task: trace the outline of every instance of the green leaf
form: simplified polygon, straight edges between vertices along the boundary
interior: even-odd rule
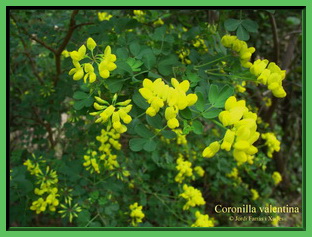
[[[111,93],[115,93],[121,90],[122,86],[123,86],[124,82],[122,79],[112,78],[108,78],[107,77],[106,82]]]
[[[195,73],[187,72],[187,75],[185,79],[187,79],[192,82],[195,83],[199,82],[201,79],[198,75],[199,74]]]
[[[139,43],[136,41],[132,43],[131,43],[129,47],[130,51],[131,52],[133,56],[137,56],[140,52],[141,47]]]
[[[149,70],[153,68],[156,63],[156,58],[152,50],[148,50],[143,56],[142,60],[147,69],[149,69]]]
[[[183,122],[183,134],[185,135],[189,134],[189,131],[190,133],[193,129],[193,127],[189,125],[186,121],[185,119]]]
[[[125,48],[119,48],[116,50],[116,54],[117,58],[126,60],[129,56],[128,50]]]
[[[226,30],[230,31],[234,31],[240,26],[241,22],[240,20],[229,18],[231,19],[227,19],[224,23],[224,26]]]
[[[234,88],[228,85],[225,85],[221,90],[219,93],[218,98],[214,105],[215,107],[219,108],[223,108],[226,100],[232,95],[233,95],[234,91]]]
[[[114,72],[117,74],[122,74],[122,75],[126,72],[131,75],[133,75],[133,72],[131,68],[126,62],[122,61],[118,61],[116,62],[117,68]]]
[[[73,94],[73,98],[79,100],[85,99],[89,97],[90,96],[86,93],[81,91],[77,91]]]
[[[215,104],[218,98],[219,94],[219,90],[217,85],[213,84],[211,85],[210,85],[208,97],[209,101],[211,104]]]
[[[81,110],[84,106],[85,108],[85,100],[78,100],[80,101],[75,101],[74,105],[73,106],[75,110]]]
[[[158,114],[157,114],[153,117],[152,117],[148,115],[146,115],[146,119],[148,124],[153,127],[157,129],[161,129],[163,126],[161,116]]]
[[[93,97],[90,97],[88,98],[82,101],[84,101],[84,106],[86,107],[90,107],[94,102],[94,101]]]
[[[211,108],[211,109],[207,111],[202,114],[204,118],[209,119],[217,117],[221,111],[221,109],[213,108]]]
[[[148,139],[150,140],[147,140],[143,147],[144,150],[150,152],[154,151],[155,150],[157,146],[156,142],[152,139]]]
[[[132,71],[136,72],[141,71],[140,67],[143,63],[142,61],[134,59],[135,58],[128,58],[126,61],[129,66],[131,67]]]
[[[170,139],[176,138],[177,134],[174,132],[170,130],[163,130],[161,133],[165,138]]]
[[[197,108],[200,112],[204,111],[205,107],[205,103],[206,104],[203,96],[201,92],[196,92],[196,94],[198,98],[198,99],[195,105],[196,106],[196,110]]]
[[[194,133],[199,135],[203,133],[203,127],[202,123],[198,120],[194,120],[192,124]]]
[[[146,143],[146,139],[142,138],[132,138],[129,142],[129,146],[131,150],[136,152],[139,151],[143,149],[143,145]]]
[[[188,107],[183,110],[180,110],[179,112],[182,117],[186,119],[191,119],[192,117],[192,112]]]
[[[132,97],[133,102],[140,108],[146,110],[149,106],[149,105],[146,101],[141,95],[139,92],[135,92]]]
[[[152,37],[152,39],[156,41],[160,41],[164,40],[166,32],[166,27],[165,25],[157,28],[156,28]]]
[[[246,19],[242,21],[242,24],[245,29],[249,32],[253,33],[257,33],[258,31],[258,24],[256,22],[249,19]]]
[[[238,27],[236,32],[238,39],[245,41],[249,40],[250,36],[249,34],[242,25],[238,25],[240,26]]]
[[[145,125],[141,124],[137,125],[134,129],[137,134],[142,137],[147,138],[153,137],[154,135]]]
[[[179,63],[178,62],[177,56],[173,55],[170,55],[163,60],[159,62],[158,66],[158,70],[162,75],[167,76],[172,75],[172,67]]]
[[[85,209],[82,210],[82,211],[78,213],[77,222],[78,226],[84,226],[88,223],[91,218],[91,215],[89,211]]]
[[[275,12],[275,10],[265,10],[268,12],[272,14],[276,13]]]
[[[291,25],[299,25],[301,21],[300,20],[299,18],[292,16],[290,16],[286,18],[286,22]]]

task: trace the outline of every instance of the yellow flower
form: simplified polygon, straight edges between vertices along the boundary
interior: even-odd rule
[[[130,215],[131,219],[131,223],[133,226],[137,226],[139,222],[140,223],[141,223],[143,218],[145,217],[145,215],[142,211],[143,206],[139,206],[137,202],[135,202],[135,203],[129,206],[130,210],[131,210]]]
[[[202,193],[197,189],[191,186],[184,184],[183,187],[184,192],[179,195],[180,196],[188,201],[186,203],[183,207],[183,210],[187,210],[191,207],[199,206],[201,205],[205,205],[205,201],[202,196]]]
[[[161,18],[157,18],[159,19],[153,22],[153,26],[159,26],[164,24],[163,20]]]
[[[206,215],[201,214],[199,211],[196,211],[195,214],[196,218],[197,218],[194,224],[191,225],[191,227],[214,227],[214,223],[213,222],[206,213]]]
[[[98,173],[99,175],[100,171],[99,165],[97,159],[98,159],[98,155],[96,151],[88,151],[86,156],[85,154],[84,157],[85,163],[84,161],[83,166],[87,167],[86,168],[86,170],[89,170],[91,174],[94,172]]]
[[[112,16],[113,15],[111,15],[106,12],[98,12],[98,17],[99,21],[109,21]]]
[[[188,106],[195,104],[197,100],[197,94],[190,94],[186,95],[187,90],[188,91],[190,84],[188,80],[184,80],[180,84],[177,79],[173,78],[171,79],[171,83],[174,87],[170,87],[164,83],[164,81],[160,78],[156,79],[153,83],[150,79],[143,79],[143,87],[139,89],[139,92],[142,96],[151,106],[146,109],[146,114],[152,117],[156,115],[163,106],[167,105],[165,112],[165,117],[167,121],[167,126],[172,129],[179,127],[179,122],[177,118],[179,110],[183,110]]]
[[[176,162],[177,164],[176,169],[180,172],[176,175],[175,180],[176,182],[181,183],[187,177],[191,177],[193,174],[192,163],[188,161],[184,161],[183,156],[182,154],[179,154],[179,157]]]
[[[78,62],[84,58],[85,57],[86,49],[85,45],[83,45],[77,50],[79,51],[74,51],[70,52],[70,57],[71,57],[73,61],[77,61]]]
[[[268,157],[272,158],[274,150],[275,151],[277,152],[280,151],[280,141],[278,140],[277,139],[274,133],[264,133],[260,136],[265,140],[266,140],[265,145],[268,146],[268,150],[267,153]]]
[[[238,169],[235,167],[234,167],[231,172],[227,174],[227,177],[237,179],[238,177]]]
[[[104,51],[104,54],[101,63],[100,63],[98,68],[99,70],[100,76],[105,79],[109,77],[110,76],[110,72],[116,69],[117,67],[118,66],[114,63],[116,60],[116,55],[111,53],[111,47],[109,46],[107,46]]]
[[[84,73],[83,68],[78,61],[73,61],[73,63],[75,67],[76,68],[72,68],[69,72],[69,75],[73,75],[73,79],[75,80],[79,80],[83,78],[84,77]]]
[[[280,223],[281,217],[279,216],[277,216],[273,218],[272,223],[271,221],[272,226],[277,227],[279,226],[279,221]]]
[[[211,158],[219,151],[220,147],[220,143],[217,141],[216,141],[212,143],[207,147],[205,148],[202,154],[203,157],[207,158]]]
[[[276,171],[274,173],[273,171],[272,177],[274,181],[274,184],[277,185],[282,181],[282,177],[280,173]]]
[[[84,66],[85,71],[86,73],[84,77],[84,81],[86,84],[86,81],[89,77],[89,82],[92,83],[96,80],[96,74],[94,73],[94,69],[92,65],[90,63],[86,63]]]
[[[258,194],[257,190],[253,189],[250,190],[252,195],[252,200],[257,200],[259,198],[259,194]]]
[[[235,138],[235,132],[231,131],[233,130],[228,129],[227,130],[223,139],[223,141],[221,145],[221,149],[223,149],[227,151],[231,151],[230,150]]]
[[[91,51],[93,51],[96,46],[96,43],[90,36],[87,40],[87,48]]]
[[[199,175],[197,176],[203,177],[205,172],[203,168],[200,166],[196,166],[194,169],[194,171]]]
[[[66,57],[64,58],[70,57],[70,53],[66,50],[63,50],[62,52],[62,56]]]

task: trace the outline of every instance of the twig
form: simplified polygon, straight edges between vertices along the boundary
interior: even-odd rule
[[[273,35],[274,49],[275,54],[273,60],[274,58],[273,62],[274,60],[278,65],[280,55],[279,38],[278,39],[277,27],[274,15],[273,14],[268,12],[270,19],[272,30]]]

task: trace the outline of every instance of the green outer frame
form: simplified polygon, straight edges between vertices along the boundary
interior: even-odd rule
[[[240,6],[261,7],[267,8],[272,7],[301,6],[306,8],[303,11],[303,27],[304,31],[303,44],[303,105],[302,109],[303,121],[303,128],[302,132],[303,142],[303,165],[305,169],[303,169],[303,208],[302,212],[303,218],[303,227],[282,227],[278,228],[270,227],[240,227],[236,228],[232,227],[196,228],[178,228],[174,227],[162,228],[133,228],[129,227],[119,228],[74,228],[68,227],[58,228],[44,227],[40,228],[26,227],[12,227],[8,232],[5,227],[6,221],[6,199],[2,196],[3,202],[1,207],[2,213],[1,218],[3,225],[1,231],[3,234],[20,236],[19,231],[26,231],[22,235],[41,236],[41,231],[45,231],[43,234],[47,236],[51,236],[55,233],[46,232],[50,230],[66,232],[67,231],[74,231],[75,235],[84,235],[84,231],[98,231],[93,235],[103,235],[103,233],[96,233],[99,231],[110,231],[109,235],[120,236],[126,234],[132,236],[144,236],[148,233],[149,236],[157,236],[161,233],[167,235],[177,234],[180,236],[189,236],[190,231],[196,232],[196,235],[207,236],[206,231],[218,231],[218,234],[224,235],[228,235],[228,231],[234,231],[233,235],[240,231],[239,236],[250,235],[258,236],[269,233],[275,235],[279,231],[283,231],[283,235],[288,236],[293,235],[293,231],[298,231],[297,235],[307,235],[312,229],[306,228],[306,224],[308,210],[312,211],[310,206],[306,205],[306,201],[311,195],[311,189],[307,189],[306,181],[311,177],[311,173],[306,173],[306,170],[312,164],[304,158],[311,153],[311,148],[306,148],[306,135],[308,134],[305,129],[311,129],[309,124],[306,126],[306,119],[312,116],[306,109],[306,104],[311,98],[311,94],[306,94],[307,87],[311,87],[311,82],[306,81],[306,77],[311,74],[311,68],[309,73],[309,68],[306,68],[307,52],[311,50],[311,46],[306,44],[307,39],[311,39],[311,30],[308,29],[306,22],[311,22],[312,14],[312,6],[311,1],[305,0],[298,0],[295,2],[288,0],[281,1],[277,3],[268,0],[264,0],[260,2],[252,2],[244,0],[235,1],[227,0],[222,2],[223,7],[236,7]],[[48,1],[34,0],[22,1],[24,0],[2,0],[0,8],[2,15],[1,28],[4,34],[6,27],[6,7],[9,6],[67,6],[84,6],[88,7],[101,5],[101,2],[93,0],[85,1],[77,0],[72,2],[61,0]],[[131,1],[133,7],[142,5],[147,6],[190,6],[189,2],[183,3],[177,0],[169,2],[165,0],[160,0],[154,3],[140,0]],[[192,6],[203,6],[220,7],[219,3],[214,1],[210,2],[202,0],[192,1]],[[1,108],[4,110],[6,109],[5,101],[7,100],[5,88],[6,88],[6,81],[2,80],[3,85],[1,87],[3,99]],[[0,137],[4,155],[6,148],[6,142],[4,132]],[[2,164],[0,171],[4,181],[6,179],[6,166]],[[117,2],[119,6],[130,6],[129,1],[121,0]],[[104,6],[116,6],[115,2],[107,2]],[[3,70],[6,65],[7,60],[2,57],[2,64]],[[5,126],[6,118],[2,117],[2,132]],[[2,37],[2,47],[5,52],[6,42]],[[82,234],[75,231],[82,231]],[[260,231],[266,231],[263,233]]]

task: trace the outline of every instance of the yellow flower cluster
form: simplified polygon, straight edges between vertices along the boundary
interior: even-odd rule
[[[282,218],[279,216],[277,216],[273,218],[272,223],[271,221],[272,226],[277,227],[279,226],[279,222],[280,222]]]
[[[109,103],[99,97],[95,96],[96,101],[93,105],[95,109],[100,111],[90,113],[90,115],[94,115],[93,116],[97,115],[101,116],[94,122],[96,123],[100,123],[100,122],[104,123],[108,121],[111,121],[114,129],[119,133],[123,133],[127,131],[127,127],[123,124],[121,123],[121,119],[125,124],[129,124],[132,120],[131,116],[127,114],[131,111],[132,108],[131,99],[121,102],[116,103],[116,107],[113,105],[109,105]],[[111,116],[112,118],[113,119],[109,120]]]
[[[144,97],[151,106],[146,110],[146,114],[152,117],[156,115],[162,107],[164,107],[167,102],[167,106],[165,112],[165,119],[166,117],[168,127],[172,129],[179,127],[179,122],[176,117],[177,117],[179,110],[182,110],[189,106],[191,106],[195,104],[197,100],[197,94],[190,94],[186,95],[186,93],[189,89],[190,84],[188,80],[185,80],[180,83],[174,78],[171,79],[171,83],[173,87],[167,86],[161,78],[156,79],[153,83],[150,79],[143,79],[143,88],[139,89],[140,94]]]
[[[88,151],[86,156],[85,154],[84,157],[85,163],[84,161],[83,166],[87,167],[86,168],[86,170],[89,170],[91,174],[94,172],[98,173],[99,175],[100,171],[100,168],[98,163],[97,160],[98,155],[96,151]]]
[[[259,198],[259,194],[257,190],[253,189],[250,190],[252,195],[251,199],[253,200],[257,200]]]
[[[185,161],[182,154],[180,153],[179,152],[179,156],[176,162],[177,164],[176,169],[180,172],[176,175],[175,180],[176,182],[181,183],[182,183],[185,178],[188,177],[192,177],[193,174],[192,163],[188,161]]]
[[[186,135],[182,133],[184,132],[180,129],[175,129],[173,130],[177,135],[177,136],[176,140],[178,145],[186,145],[187,143]]]
[[[31,208],[29,209],[35,211],[37,215],[38,214],[47,210],[47,208],[52,212],[56,211],[56,208],[59,204],[59,200],[56,198],[59,197],[57,185],[58,183],[58,179],[56,171],[53,170],[48,166],[47,165],[45,173],[41,170],[38,163],[35,166],[29,158],[24,164],[25,165],[26,165],[31,174],[36,176],[37,181],[36,184],[39,184],[39,188],[35,188],[34,191],[35,195],[42,196],[36,200],[32,202]]]
[[[191,60],[188,57],[190,53],[190,50],[188,49],[182,49],[178,51],[177,51],[179,59],[180,58],[182,63],[185,64],[191,64]]]
[[[39,165],[39,161],[43,162],[42,160],[42,156],[40,156],[38,162],[33,162],[29,159],[26,160],[23,164],[23,165],[27,166],[27,170],[29,171],[31,175],[38,175],[36,174],[42,173],[42,172]],[[32,155],[33,159],[36,159],[35,155],[33,153]]]
[[[111,128],[106,130],[102,129],[101,131],[101,135],[100,136],[96,136],[96,140],[98,140],[101,144],[98,149],[101,153],[99,154],[95,151],[88,151],[86,156],[85,154],[84,158],[85,162],[82,165],[86,167],[86,170],[89,170],[91,174],[94,172],[99,173],[97,174],[101,173],[101,168],[100,163],[103,162],[103,167],[109,170],[114,170],[114,169],[119,167],[119,164],[117,160],[117,155],[113,154],[112,152],[112,148],[116,148],[114,149],[119,150],[121,149],[121,144],[119,143],[120,133],[119,133],[113,128]]]
[[[133,10],[133,14],[136,16],[132,17],[138,21],[138,22],[143,23],[145,20],[145,12],[144,12],[141,10]]]
[[[98,150],[104,153],[100,156],[100,160],[104,160],[104,167],[108,169],[109,170],[114,170],[114,169],[119,167],[119,164],[117,160],[117,155],[112,154],[112,149],[110,148],[114,147],[117,151],[121,149],[121,145],[119,142],[120,135],[115,129],[111,128],[112,129],[105,131],[107,130],[102,129],[101,132],[101,136],[97,136],[96,139],[97,140],[101,142],[101,144]]]
[[[247,82],[244,81],[240,82],[241,83],[235,85],[235,88],[237,92],[244,93],[246,90],[245,85],[246,87],[246,83]]]
[[[153,22],[153,25],[154,27],[163,25],[164,23],[162,19],[160,18],[157,19],[157,20]]]
[[[227,177],[237,179],[238,177],[238,169],[235,167],[234,167],[231,172],[227,174]]]
[[[225,35],[224,35],[221,40],[221,44],[222,43],[224,47],[230,48],[235,51],[239,54],[241,63],[243,67],[248,68],[249,68],[253,65],[252,64],[250,61],[252,55],[255,51],[255,48],[253,47],[248,47],[247,43],[244,41],[238,39],[237,36]]]
[[[85,63],[81,65],[80,62],[82,59],[86,58],[86,49],[88,48],[91,52],[93,56],[93,51],[96,46],[96,42],[91,38],[89,37],[87,41],[87,47],[83,45],[76,51],[68,52],[72,60],[74,67],[69,71],[69,75],[73,75],[73,80],[79,80],[83,78],[85,83],[87,82],[87,79],[89,79],[89,82],[92,83],[96,80],[96,75],[92,63]],[[110,72],[116,69],[117,67],[115,63],[116,59],[116,55],[111,53],[111,47],[107,46],[104,51],[104,54],[99,56],[98,68],[100,76],[105,79],[110,76]],[[65,56],[67,51],[64,52]]]
[[[238,39],[236,36],[226,35],[222,37],[221,42],[225,47],[230,48],[240,54],[241,63],[243,67],[250,68],[250,72],[257,77],[257,82],[268,86],[268,89],[272,91],[272,92],[275,97],[282,98],[286,96],[286,93],[282,85],[282,81],[284,80],[286,75],[286,71],[280,69],[280,67],[273,62],[270,62],[266,59],[263,60],[259,59],[252,63],[250,62],[251,56],[255,51],[254,47],[248,47],[247,43]]]
[[[203,51],[204,52],[208,52],[208,48],[204,41],[204,39],[199,35],[198,34],[195,38],[194,43],[193,41],[193,46],[197,48],[202,47]]]
[[[99,151],[104,151],[102,152],[108,153],[112,145],[116,150],[120,150],[121,148],[121,144],[119,143],[120,133],[118,133],[115,129],[111,128],[110,130],[106,130],[102,129],[101,131],[101,135],[100,136],[96,136],[96,141],[97,139],[100,143],[101,141],[101,146],[99,147]]]
[[[130,215],[131,219],[131,223],[133,226],[137,226],[137,224],[142,222],[142,220],[145,216],[145,215],[142,211],[143,206],[139,206],[137,202],[135,202],[135,203],[129,206],[129,207],[131,211]]]
[[[214,227],[214,223],[212,219],[209,218],[208,214],[205,215],[200,213],[201,212],[197,211],[195,213],[196,218],[197,218],[194,224],[191,225],[191,227]]]
[[[266,59],[263,60],[257,59],[250,68],[250,72],[256,76],[257,76],[257,82],[268,86],[268,89],[272,91],[272,92],[275,97],[282,98],[286,96],[286,93],[282,85],[282,81],[285,79],[286,75],[286,70],[281,70],[280,67],[273,62],[270,62]]]
[[[204,169],[200,166],[196,166],[195,168],[194,166],[194,171],[196,172],[199,177],[203,177],[205,173]]]
[[[98,17],[99,21],[109,21],[112,16],[112,15],[106,12],[98,12]]]
[[[233,155],[235,159],[238,163],[240,165],[246,162],[252,164],[254,156],[259,150],[252,144],[257,141],[260,135],[257,131],[257,122],[256,124],[257,116],[255,113],[250,112],[246,106],[246,102],[243,100],[238,101],[233,95],[226,100],[225,105],[225,110],[219,114],[219,119],[224,126],[232,126],[232,128],[227,129],[221,145],[221,149],[228,151],[230,151],[233,144]]]
[[[267,156],[271,158],[272,158],[273,152],[276,151],[276,152],[280,151],[280,141],[278,140],[277,139],[274,133],[264,133],[260,136],[265,140],[266,140],[265,145],[268,146]]]
[[[272,178],[274,180],[274,184],[277,185],[282,181],[282,177],[280,173],[276,171],[274,173],[273,171]]]
[[[205,205],[205,200],[203,199],[201,191],[191,186],[184,184],[183,187],[184,192],[179,195],[180,196],[188,201],[186,203],[183,207],[183,210],[187,210],[191,207],[199,206],[201,205]]]

